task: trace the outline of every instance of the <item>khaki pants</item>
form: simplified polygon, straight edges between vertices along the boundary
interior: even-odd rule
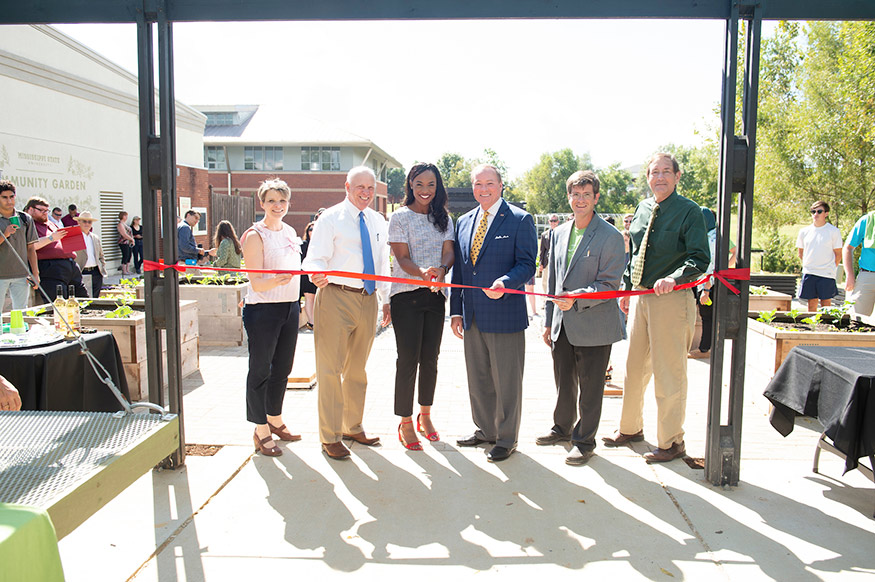
[[[659,296],[649,295],[634,297],[630,300],[629,325],[629,353],[627,359],[620,430],[624,434],[634,434],[643,429],[643,409],[645,389],[653,376],[657,406],[657,438],[659,448],[668,449],[672,444],[683,441],[687,386],[687,354],[692,344],[696,315],[696,308],[693,293],[689,290],[681,290]]]
[[[853,309],[854,313],[867,316],[872,315],[875,304],[875,273],[867,271],[860,270],[857,275],[854,290],[847,296],[846,301],[850,302],[854,302]]]
[[[353,434],[363,431],[362,422],[367,384],[365,367],[375,336],[377,313],[377,294],[368,295],[344,290],[337,286],[329,285],[317,291],[315,302],[315,316],[318,323],[314,328],[315,359],[318,388],[319,431],[321,443],[340,442],[343,433]]]

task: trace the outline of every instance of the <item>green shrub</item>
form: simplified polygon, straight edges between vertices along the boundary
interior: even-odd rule
[[[767,241],[762,260],[763,270],[768,272],[781,273],[797,273],[801,271],[801,266],[798,256],[798,252],[793,241],[788,237],[781,234],[775,227],[768,231]]]

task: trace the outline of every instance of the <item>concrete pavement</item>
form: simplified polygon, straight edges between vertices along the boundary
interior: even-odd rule
[[[535,437],[549,430],[555,393],[549,351],[540,338],[540,321],[536,318],[527,335],[524,411],[518,452],[502,464],[487,463],[483,448],[461,449],[454,440],[472,432],[462,344],[445,328],[433,418],[443,440],[424,444],[424,452],[407,452],[396,439],[397,418],[392,413],[395,347],[391,328],[377,336],[368,366],[369,386],[364,428],[382,438],[381,448],[353,445],[351,461],[331,462],[320,451],[316,419],[316,391],[288,391],[283,418],[304,440],[280,445],[285,453],[276,459],[253,455],[252,426],[245,421],[244,389],[247,366],[247,348],[201,348],[200,372],[185,380],[185,430],[188,443],[225,445],[215,457],[187,457],[185,469],[147,474],[59,543],[68,581],[218,581],[292,575],[304,580],[330,580],[347,574],[424,580],[519,576],[546,578],[581,574],[619,580],[870,580],[875,571],[875,487],[856,471],[842,477],[843,463],[829,453],[821,456],[821,474],[811,473],[811,460],[820,429],[815,420],[800,419],[794,432],[785,440],[767,423],[768,406],[761,393],[769,378],[747,369],[740,486],[729,488],[713,487],[702,472],[679,460],[663,465],[647,465],[640,455],[655,445],[655,406],[650,388],[645,411],[646,442],[616,449],[601,447],[586,467],[565,465],[566,446],[535,446]],[[687,409],[687,453],[692,457],[704,457],[709,362],[689,361],[690,385]],[[312,332],[300,334],[294,373],[313,370]],[[599,436],[607,435],[618,426],[621,398],[606,397]],[[615,378],[622,379],[626,342],[614,347]]]

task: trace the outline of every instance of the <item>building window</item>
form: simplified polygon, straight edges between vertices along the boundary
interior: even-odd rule
[[[207,118],[206,125],[209,126],[232,126],[237,124],[237,116],[235,112],[210,112],[205,114]]]
[[[283,151],[282,147],[274,147],[268,146],[264,147],[258,146],[246,146],[244,149],[244,170],[274,171],[283,169]]]
[[[301,170],[306,171],[338,171],[341,169],[340,156],[340,147],[313,147],[305,146],[301,148]]]
[[[205,159],[204,164],[207,169],[226,170],[227,166],[225,156],[225,152],[223,147],[215,146],[205,146],[204,150],[205,152]]]

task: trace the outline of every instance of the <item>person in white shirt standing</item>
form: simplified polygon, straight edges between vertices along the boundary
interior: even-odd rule
[[[76,262],[83,275],[91,275],[91,290],[93,299],[99,297],[103,283],[103,279],[107,276],[104,253],[100,239],[93,231],[93,223],[98,220],[88,211],[84,211],[75,218],[82,231],[86,249],[76,252]]]
[[[796,245],[802,265],[802,282],[798,298],[807,300],[809,313],[817,311],[819,301],[821,307],[830,306],[832,298],[837,294],[836,279],[836,271],[841,259],[843,240],[839,229],[827,222],[830,209],[828,202],[820,200],[811,205],[812,225],[804,228],[799,232]]]
[[[377,289],[383,306],[383,326],[388,325],[391,319],[389,300],[390,283],[386,282],[325,275],[324,270],[389,276],[388,226],[385,218],[369,207],[375,195],[376,177],[372,170],[361,166],[350,169],[345,184],[346,198],[340,203],[326,210],[315,224],[303,270],[321,272],[310,276],[312,283],[316,285],[314,341],[317,379],[319,390],[319,431],[323,450],[329,458],[337,460],[347,458],[351,453],[341,441],[347,439],[368,446],[379,445],[379,437],[368,437],[362,426],[367,380],[365,366],[374,340],[378,307]]]
[[[297,342],[300,312],[300,276],[287,272],[300,270],[300,241],[294,229],[283,220],[288,213],[291,199],[291,190],[284,181],[277,179],[263,181],[256,194],[264,213],[264,218],[245,231],[241,241],[245,265],[250,270],[285,271],[277,273],[249,273],[250,289],[245,300],[242,317],[248,340],[249,366],[246,382],[246,419],[255,425],[253,438],[256,451],[266,456],[280,456],[282,452],[273,439],[274,434],[280,441],[293,442],[301,440],[301,435],[291,433],[283,421],[282,412],[288,377],[293,365]]]

